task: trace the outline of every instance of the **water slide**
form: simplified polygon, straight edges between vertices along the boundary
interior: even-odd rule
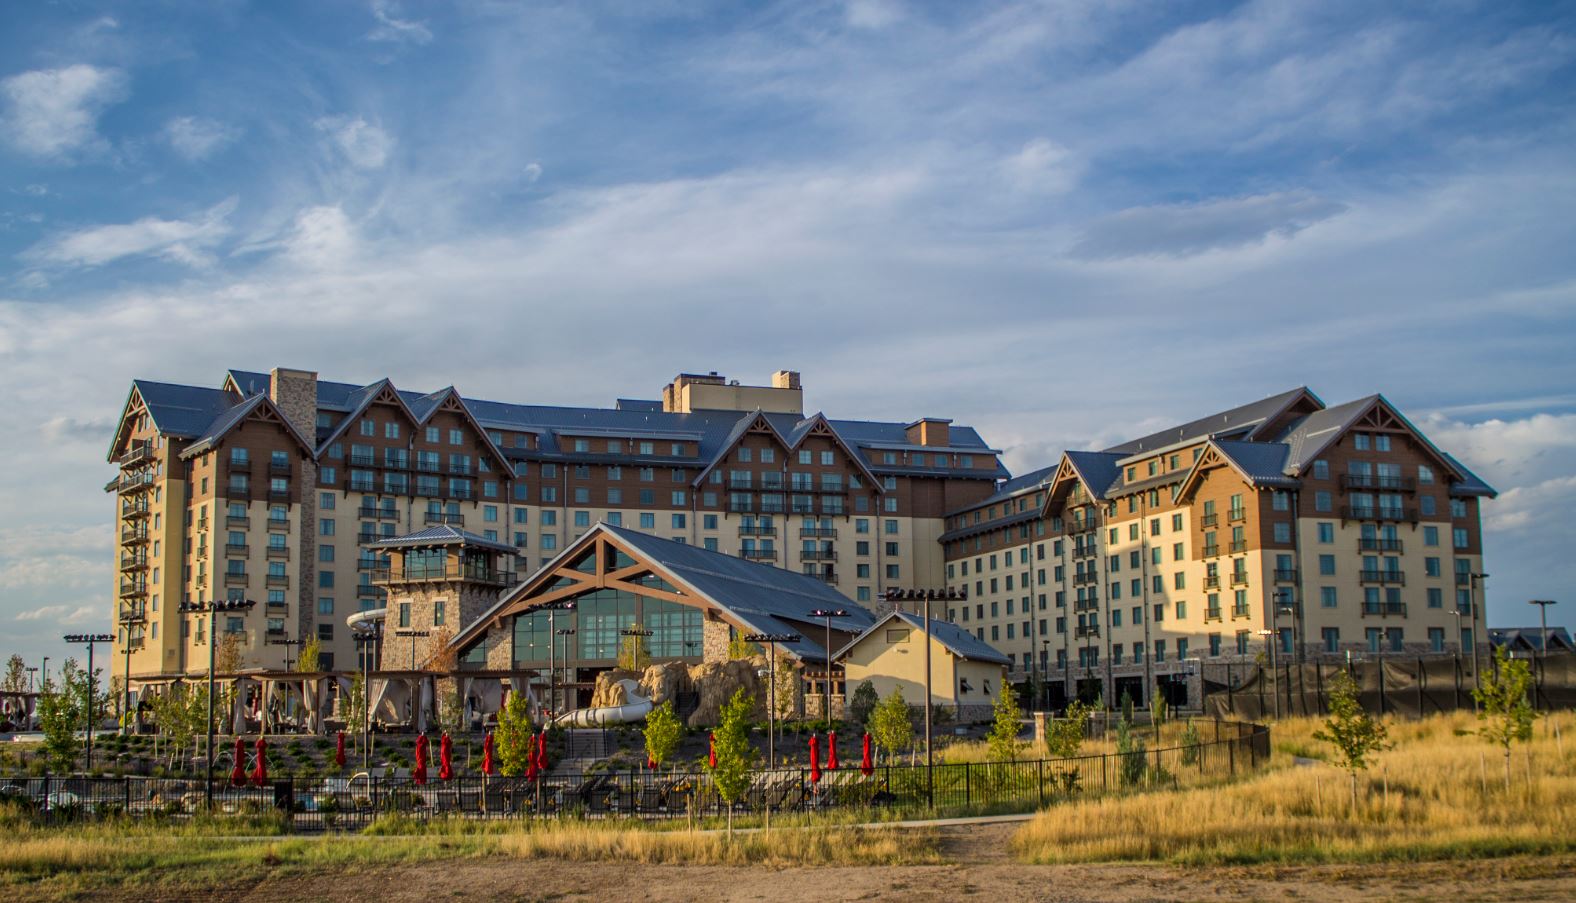
[[[627,701],[624,705],[599,708],[581,709],[563,714],[554,720],[555,724],[566,727],[596,727],[642,720],[654,708],[649,698],[640,695],[638,681],[625,679],[617,682],[623,689]]]

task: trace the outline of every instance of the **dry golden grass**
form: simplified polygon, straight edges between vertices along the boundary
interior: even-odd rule
[[[733,865],[887,865],[941,862],[934,840],[927,832],[889,828],[845,828],[779,827],[769,831],[736,832],[731,840],[723,833],[674,830],[656,831],[568,823],[541,830],[533,830],[497,836],[501,852],[526,858],[548,858],[587,861],[621,861],[662,864]]]
[[[1014,836],[1014,854],[1031,862],[1162,861],[1181,863],[1320,862],[1444,859],[1527,853],[1564,853],[1576,850],[1576,747],[1562,752],[1547,724],[1540,722],[1532,745],[1516,748],[1511,791],[1504,789],[1501,752],[1470,733],[1477,724],[1469,712],[1411,722],[1387,721],[1395,749],[1379,755],[1373,768],[1360,782],[1360,801],[1354,811],[1347,774],[1328,764],[1292,766],[1290,756],[1278,752],[1268,772],[1231,786],[1144,794],[1061,805],[1045,811]],[[1321,745],[1312,739],[1318,719],[1294,719],[1273,726],[1276,750]],[[1555,718],[1562,733],[1569,734],[1576,721],[1568,712]]]

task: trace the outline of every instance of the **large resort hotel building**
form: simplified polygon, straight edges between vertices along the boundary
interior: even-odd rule
[[[115,586],[118,657],[129,642],[132,683],[165,681],[207,670],[205,619],[182,611],[182,604],[245,598],[254,607],[221,615],[219,629],[239,637],[242,668],[281,669],[306,640],[319,639],[323,670],[354,671],[357,651],[345,618],[387,605],[388,540],[444,524],[512,549],[522,582],[600,522],[814,576],[869,613],[880,613],[888,589],[954,589],[968,595],[935,612],[1009,658],[1012,680],[1037,680],[1053,703],[1079,692],[1178,693],[1196,660],[1254,655],[1272,635],[1286,654],[1447,650],[1483,643],[1479,500],[1494,493],[1377,395],[1332,407],[1300,388],[1101,451],[1067,452],[1057,464],[1013,479],[977,431],[937,417],[887,422],[837,420],[804,411],[799,374],[779,370],[768,386],[744,386],[714,374],[680,374],[653,400],[621,400],[607,409],[514,404],[464,398],[452,387],[428,393],[401,390],[385,379],[366,385],[326,382],[310,371],[276,369],[268,373],[229,370],[217,388],[134,380],[112,444],[119,566]],[[468,627],[439,606],[410,624],[408,611],[389,612],[390,627],[458,638]]]

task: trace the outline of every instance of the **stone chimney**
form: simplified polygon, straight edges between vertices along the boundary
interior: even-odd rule
[[[802,388],[800,381],[800,373],[796,371],[780,370],[774,373],[772,377],[772,388],[797,390]]]
[[[289,422],[299,431],[309,444],[316,444],[317,389],[317,372],[274,367],[270,372],[269,397],[281,411]]]
[[[950,420],[941,418],[922,418],[906,426],[906,433],[909,444],[927,446],[946,447],[950,445]]]

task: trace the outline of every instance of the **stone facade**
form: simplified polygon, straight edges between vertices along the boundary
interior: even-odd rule
[[[703,623],[702,659],[707,662],[724,662],[728,660],[728,649],[732,636],[732,629],[727,623],[719,619],[713,614],[707,613]]]

